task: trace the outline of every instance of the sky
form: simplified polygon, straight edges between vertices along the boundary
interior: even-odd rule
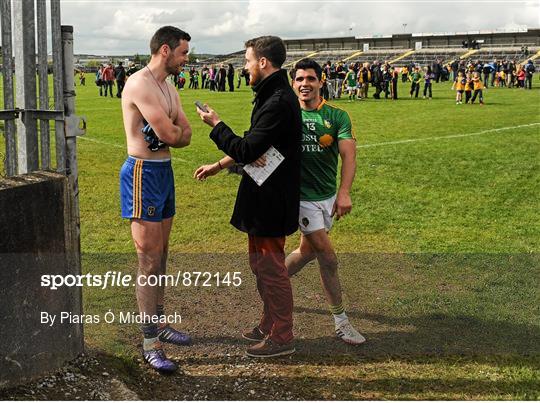
[[[61,0],[62,24],[74,26],[74,50],[76,54],[84,53],[101,55],[136,54],[149,54],[148,43],[153,33],[162,25],[174,25],[189,33],[192,38],[190,45],[198,53],[224,54],[242,50],[244,41],[257,36],[271,34],[287,39],[350,36],[360,37],[398,33],[447,32],[506,29],[540,28],[540,1],[488,0],[465,1],[409,0],[292,1],[278,0],[213,1],[91,0]]]

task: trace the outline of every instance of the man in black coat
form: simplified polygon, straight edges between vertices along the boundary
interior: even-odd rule
[[[197,110],[203,121],[213,128],[209,136],[227,156],[216,163],[199,167],[194,175],[197,179],[202,180],[237,162],[261,167],[266,164],[265,153],[272,146],[282,154],[284,159],[271,175],[259,186],[245,171],[239,187],[231,223],[236,228],[248,234],[250,266],[257,279],[257,287],[264,305],[262,318],[256,327],[243,333],[244,338],[258,343],[247,349],[247,355],[255,357],[271,357],[293,353],[292,313],[293,303],[291,286],[285,262],[285,237],[295,232],[298,226],[300,187],[300,167],[302,126],[301,113],[297,97],[289,84],[287,71],[280,69],[286,57],[285,45],[280,38],[273,36],[264,36],[246,41],[246,68],[250,75],[250,84],[256,93],[250,128],[243,138],[236,135],[210,107],[207,112]]]
[[[233,65],[229,63],[227,73],[227,82],[228,80],[229,91],[232,92],[234,91],[234,79],[235,71]]]
[[[126,71],[124,67],[122,62],[119,62],[118,66],[116,67],[114,71],[117,84],[117,97],[120,98],[122,94],[126,79]]]
[[[376,91],[372,96],[376,99],[380,99],[380,94],[382,90],[382,86],[383,78],[382,71],[380,66],[379,61],[376,60],[371,67],[371,75],[372,85],[375,87]]]
[[[221,64],[219,69],[218,72],[218,89],[216,89],[220,92],[224,92],[226,83],[227,71],[224,66],[224,64]]]
[[[434,78],[437,83],[438,83],[441,77],[442,69],[442,67],[441,60],[437,58],[435,62],[433,63],[432,68],[433,73],[435,76]]]

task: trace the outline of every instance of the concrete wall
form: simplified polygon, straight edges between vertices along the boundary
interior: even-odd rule
[[[42,274],[75,274],[73,267],[80,267],[72,262],[79,257],[71,235],[72,230],[69,221],[70,204],[66,177],[51,172],[38,172],[31,174],[0,180],[0,307],[0,388],[17,384],[59,367],[66,361],[74,358],[83,351],[83,325],[66,323],[52,326],[41,324],[41,312],[59,315],[63,311],[81,315],[81,289],[76,287],[51,290],[40,285]]]

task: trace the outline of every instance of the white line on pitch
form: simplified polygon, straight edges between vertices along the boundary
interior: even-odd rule
[[[114,110],[120,112],[121,112],[121,108],[120,110],[117,106],[115,107],[102,107],[90,108],[80,107],[80,106],[76,108],[79,110],[78,113],[83,114],[87,112],[88,111],[95,111]]]
[[[535,123],[527,124],[508,127],[504,127],[500,128],[490,129],[477,132],[444,136],[431,137],[411,139],[401,140],[389,142],[376,143],[361,145],[359,145],[355,148],[366,148],[379,146],[400,144],[433,140],[449,139],[456,138],[475,136],[490,133],[521,128],[531,127],[540,125],[540,121]]]
[[[91,138],[80,136],[79,139],[81,139],[92,142],[104,145],[106,145],[118,148],[126,148],[124,147],[126,146],[113,143],[105,142]],[[186,160],[182,159],[178,157],[172,157],[170,158],[174,161],[183,162],[189,162]]]

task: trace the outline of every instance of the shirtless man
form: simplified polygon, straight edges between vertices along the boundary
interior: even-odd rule
[[[176,27],[166,26],[157,30],[150,41],[151,59],[148,65],[131,76],[127,82],[122,95],[122,106],[124,127],[126,132],[128,157],[120,171],[120,189],[122,216],[131,220],[131,231],[139,262],[137,277],[136,295],[140,313],[145,322],[140,326],[144,336],[143,345],[143,358],[155,369],[161,372],[174,372],[177,368],[176,364],[166,357],[161,346],[161,341],[179,345],[188,345],[191,340],[189,336],[174,329],[164,320],[164,285],[150,286],[146,284],[147,277],[165,274],[169,236],[175,211],[175,196],[170,147],[180,148],[190,145],[192,131],[181,104],[178,94],[173,86],[165,80],[171,74],[177,74],[188,60],[190,35]]]

